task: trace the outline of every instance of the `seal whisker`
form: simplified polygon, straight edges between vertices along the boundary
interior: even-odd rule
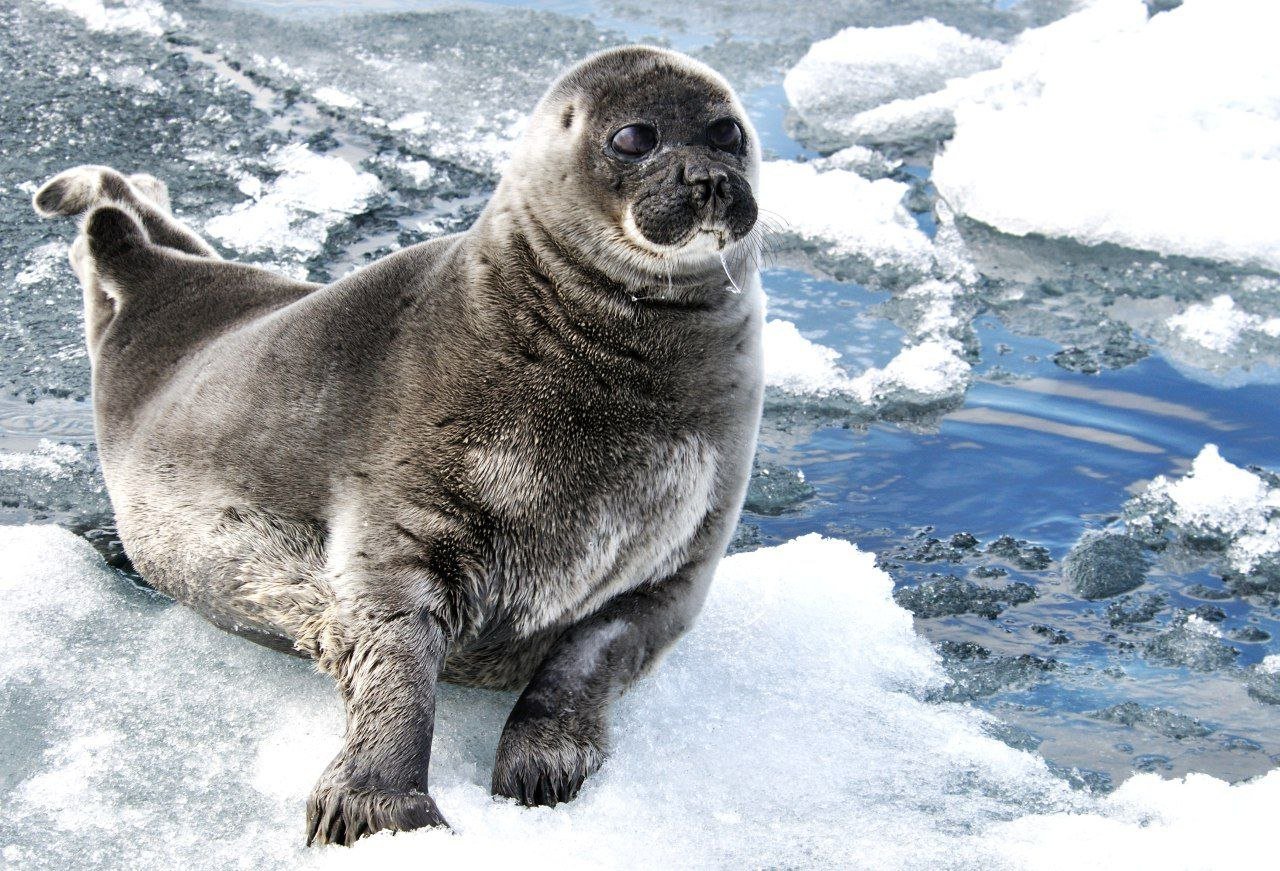
[[[723,252],[720,252],[719,257],[720,262],[733,293],[738,294],[742,292],[734,280],[729,271]]]

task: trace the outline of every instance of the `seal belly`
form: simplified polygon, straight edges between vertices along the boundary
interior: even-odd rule
[[[717,455],[708,440],[694,433],[678,437],[652,440],[650,449],[607,470],[593,486],[584,479],[558,479],[549,473],[529,473],[529,468],[548,469],[549,463],[523,461],[524,472],[512,479],[498,474],[510,466],[499,452],[488,452],[475,467],[490,473],[480,479],[486,493],[493,493],[500,529],[494,545],[494,578],[497,600],[483,633],[496,632],[513,639],[539,637],[544,629],[568,624],[593,611],[617,595],[644,583],[661,580],[682,566],[710,507],[716,503]],[[609,453],[607,444],[598,447],[601,459]]]

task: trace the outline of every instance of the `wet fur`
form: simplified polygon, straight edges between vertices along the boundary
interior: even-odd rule
[[[723,79],[682,55],[631,47],[602,53],[569,72],[543,97],[507,175],[471,231],[408,248],[323,288],[224,260],[169,213],[167,190],[156,180],[89,165],[55,176],[34,197],[42,215],[87,215],[70,254],[84,290],[98,442],[122,540],[142,576],[227,629],[313,659],[336,679],[349,713],[343,750],[327,768],[308,803],[308,841],[349,844],[364,834],[444,823],[426,790],[437,679],[523,691],[503,731],[493,773],[493,792],[532,805],[567,801],[607,756],[609,703],[691,625],[735,525],[750,468],[761,401],[761,298],[751,231],[759,153],[745,113]],[[678,169],[713,165],[732,177],[733,198],[717,217],[735,245],[683,244],[708,218],[691,206]],[[644,165],[619,166],[600,149],[610,130],[637,118],[662,125],[667,144]],[[727,113],[739,118],[748,137],[742,155],[716,154],[696,141],[700,126]]]

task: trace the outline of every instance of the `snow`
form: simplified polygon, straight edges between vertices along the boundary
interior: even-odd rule
[[[357,98],[334,87],[325,86],[314,90],[313,95],[316,100],[326,105],[338,108],[358,108],[362,102]]]
[[[153,36],[160,36],[168,29],[183,26],[182,17],[166,10],[160,3],[153,0],[125,0],[107,5],[100,0],[42,0],[46,5],[60,9],[81,19],[88,29],[95,31],[137,31]]]
[[[1189,629],[1200,634],[1218,638],[1224,637],[1221,630],[1211,622],[1195,614],[1190,614],[1186,619],[1185,626]]]
[[[840,352],[805,338],[793,323],[779,319],[766,320],[763,329],[763,345],[765,385],[796,393],[821,395],[843,389],[850,379],[836,362],[840,356]]]
[[[1170,316],[1164,324],[1185,338],[1213,351],[1224,354],[1230,353],[1245,331],[1256,330],[1274,337],[1280,334],[1280,319],[1266,319],[1239,309],[1230,295],[1223,294],[1215,297],[1207,304],[1198,303],[1190,305],[1184,312]]]
[[[869,367],[854,378],[839,364],[840,352],[806,338],[793,323],[778,319],[766,320],[763,331],[765,385],[793,393],[821,396],[840,394],[851,398],[873,411],[898,402],[931,404],[946,398],[962,395],[967,386],[971,370],[953,333],[963,327],[954,310],[956,300],[964,291],[957,282],[929,279],[905,289],[900,298],[915,305],[904,346],[882,367]]]
[[[812,164],[786,161],[766,161],[761,166],[759,201],[764,221],[777,220],[780,231],[819,245],[835,255],[863,257],[876,266],[905,266],[921,273],[927,272],[932,263],[931,243],[901,203],[908,185],[885,178],[871,181],[843,168],[821,171]]]
[[[204,227],[211,236],[242,252],[312,256],[320,253],[331,227],[345,218],[363,211],[370,199],[382,190],[380,183],[372,174],[358,170],[339,157],[317,154],[300,144],[292,144],[276,150],[270,157],[271,167],[281,174],[267,184],[252,176],[241,178],[240,189],[252,198],[237,206],[230,213],[210,219]]]
[[[1264,558],[1280,555],[1280,486],[1273,486],[1257,474],[1234,465],[1223,458],[1214,444],[1204,446],[1185,476],[1172,481],[1164,476],[1156,476],[1140,498],[1147,511],[1131,522],[1150,524],[1154,516],[1165,516],[1184,530],[1199,536],[1220,539],[1227,547],[1228,558],[1237,570],[1248,573]]]
[[[48,439],[41,439],[33,452],[12,452],[8,451],[0,453],[0,470],[9,471],[32,472],[55,480],[69,478],[71,474],[67,467],[80,459],[80,452],[72,445],[60,445]]]
[[[832,37],[813,44],[797,65],[788,72],[783,82],[787,98],[807,124],[847,136],[852,133],[850,122],[855,114],[896,99],[913,97],[939,90],[951,78],[965,76],[998,65],[1006,50],[1001,43],[972,37],[930,18],[909,24],[889,27],[849,27]]]
[[[940,193],[956,211],[1010,233],[1070,237],[1088,244],[1109,242],[1141,249],[1280,269],[1280,248],[1273,231],[1272,207],[1280,198],[1280,103],[1280,68],[1273,60],[1273,35],[1280,30],[1280,5],[1252,0],[1188,0],[1176,9],[1150,17],[1142,0],[1095,0],[1087,8],[1052,25],[1024,34],[999,69],[956,83],[934,101],[955,105],[955,136],[935,162],[933,180]]]
[[[15,282],[24,288],[49,280],[58,275],[60,270],[67,261],[67,245],[62,242],[52,242],[33,248],[27,255],[28,265],[14,277]]]
[[[9,703],[0,714],[0,730],[15,746],[15,783],[0,816],[0,847],[7,863],[29,870],[88,864],[205,869],[235,867],[397,868],[444,862],[566,868],[786,866],[940,867],[960,856],[970,865],[1065,863],[1097,855],[1105,846],[1072,834],[1105,833],[1106,848],[1126,852],[1173,842],[1225,864],[1259,846],[1269,829],[1254,822],[1280,798],[1280,772],[1237,787],[1195,774],[1180,782],[1136,776],[1108,799],[1073,792],[1037,758],[988,736],[989,716],[963,705],[919,700],[945,679],[935,655],[891,597],[892,580],[854,545],[813,535],[724,560],[701,620],[664,663],[623,698],[616,713],[614,755],[572,805],[531,811],[489,798],[487,784],[496,740],[513,695],[446,687],[442,694],[433,763],[433,791],[455,830],[377,836],[351,848],[302,849],[302,810],[310,785],[340,743],[340,709],[329,681],[304,664],[219,632],[189,611],[132,588],[105,568],[88,545],[56,527],[0,528],[6,560],[0,568],[0,680]]]

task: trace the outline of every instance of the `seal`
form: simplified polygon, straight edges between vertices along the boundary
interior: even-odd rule
[[[750,470],[762,401],[757,209],[759,139],[726,80],[683,54],[646,47],[625,47],[593,55],[563,75],[542,98],[491,201],[469,231],[408,247],[326,286],[302,282],[227,260],[171,214],[165,185],[152,177],[85,165],[53,177],[33,197],[41,215],[85,216],[69,255],[82,286],[99,452],[124,547],[145,580],[229,630],[312,659],[337,681],[348,715],[343,747],[316,784],[307,806],[307,842],[349,844],[369,833],[445,824],[427,789],[438,680],[521,691],[496,748],[491,791],[530,806],[570,801],[607,756],[609,704],[691,626],[736,523]]]

